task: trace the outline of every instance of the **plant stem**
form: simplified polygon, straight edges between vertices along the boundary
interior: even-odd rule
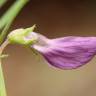
[[[6,93],[5,83],[4,78],[2,65],[1,61],[1,57],[0,60],[0,96],[7,96]],[[0,46],[0,54],[1,56],[4,49],[9,43],[7,40]]]
[[[1,60],[0,61],[0,96],[7,96],[6,93],[5,83],[4,78],[2,67]]]

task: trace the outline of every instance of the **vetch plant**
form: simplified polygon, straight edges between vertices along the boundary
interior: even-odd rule
[[[70,36],[59,38],[53,39],[49,39],[43,35],[39,34],[40,33],[33,32],[35,26],[32,26],[34,27],[23,29],[17,29],[10,33],[7,38],[9,43],[20,44],[28,46],[37,51],[41,54],[42,54],[46,61],[48,61],[49,64],[55,67],[62,69],[74,69],[79,67],[85,64],[92,59],[93,55],[94,56],[96,52],[96,44],[95,46],[96,41],[96,37],[82,37],[74,36]]]
[[[57,68],[64,69],[75,69],[85,64],[91,60],[94,56],[96,53],[96,44],[95,46],[96,41],[96,37],[89,37],[71,36],[63,37],[54,39],[50,39],[43,35],[38,33],[34,32],[34,28],[37,26],[33,25],[32,27],[23,29],[25,28],[16,29],[11,32],[6,36],[7,32],[8,32],[8,28],[9,28],[13,20],[13,19],[17,14],[13,15],[15,14],[8,15],[8,13],[7,12],[7,16],[12,16],[12,19],[10,23],[10,20],[2,22],[1,23],[4,28],[3,32],[2,30],[0,37],[1,36],[0,43],[1,41],[0,52],[0,60],[7,55],[3,55],[2,53],[5,47],[9,44],[18,44],[29,47],[30,48],[33,50],[34,50],[43,56],[49,65],[51,65]],[[3,74],[1,64],[0,65],[0,96],[6,96],[6,92],[5,87]],[[25,4],[23,1],[23,5]],[[5,14],[4,19],[6,16]],[[9,14],[11,12],[10,10]],[[21,8],[20,5],[19,7]],[[18,11],[17,12],[18,14]],[[7,26],[9,27],[6,27]]]

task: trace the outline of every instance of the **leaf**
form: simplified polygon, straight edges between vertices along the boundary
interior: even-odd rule
[[[18,1],[15,1],[15,3],[9,8],[9,10],[2,16],[0,20],[0,29],[4,28],[3,31],[1,32],[1,34],[0,34],[0,43],[2,43],[8,31],[8,30],[16,16],[18,15],[18,14],[24,6],[28,2],[28,0],[18,0]],[[5,26],[6,28],[4,28]],[[6,26],[7,26],[7,27]]]
[[[0,8],[5,4],[7,0],[0,0]]]
[[[6,25],[3,30],[0,36],[0,43],[1,45],[6,36],[9,28],[11,24],[11,22],[10,22],[7,24]]]
[[[1,56],[0,54],[0,59],[1,59],[5,58],[9,56],[8,54],[2,54]]]
[[[19,1],[15,1],[15,2],[8,10],[1,18],[0,21],[0,29],[4,27],[5,26],[7,22],[12,21],[14,20],[12,19],[16,19],[15,18],[20,11],[23,7],[28,1],[29,0],[17,0]]]

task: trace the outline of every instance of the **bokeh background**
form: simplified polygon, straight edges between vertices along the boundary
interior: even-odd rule
[[[4,73],[6,81],[6,85],[8,96],[96,96],[96,57],[86,65],[78,69],[72,70],[62,70],[50,67],[44,59],[40,55],[38,56],[34,55],[30,50],[19,45],[10,45],[5,49],[5,53],[9,54],[9,57],[3,60],[3,63]],[[37,24],[37,27],[36,32],[38,32],[45,35],[49,38],[53,38],[72,35],[79,36],[96,36],[96,4],[95,0],[89,0],[91,1],[85,0],[30,0],[30,2],[25,6],[21,12],[17,17],[14,22],[10,30],[15,30],[13,29],[24,27],[24,28],[32,26],[33,24]],[[2,14],[11,4],[12,4],[14,0],[8,0],[10,1],[6,4],[6,8],[3,8]]]

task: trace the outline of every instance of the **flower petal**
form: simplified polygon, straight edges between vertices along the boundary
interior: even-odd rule
[[[59,49],[53,49],[49,52],[43,53],[43,55],[48,62],[52,65],[59,68],[64,69],[72,69],[77,68],[85,64],[90,60],[91,60],[91,59],[95,54],[94,55],[94,50],[92,51],[93,50],[88,50],[88,51],[82,48],[76,47],[69,47],[71,48],[66,48],[64,51],[61,47],[61,49],[57,48]],[[96,48],[95,51],[96,53]]]
[[[96,53],[96,37],[80,37],[71,36],[67,37],[54,39],[50,39],[49,42],[47,40],[47,44],[46,44],[43,46],[39,44],[38,46],[38,44],[33,46],[33,48],[34,48],[40,52],[49,63],[50,64],[53,66],[54,66],[61,69],[72,69],[77,68],[85,64],[92,59],[92,58]]]

